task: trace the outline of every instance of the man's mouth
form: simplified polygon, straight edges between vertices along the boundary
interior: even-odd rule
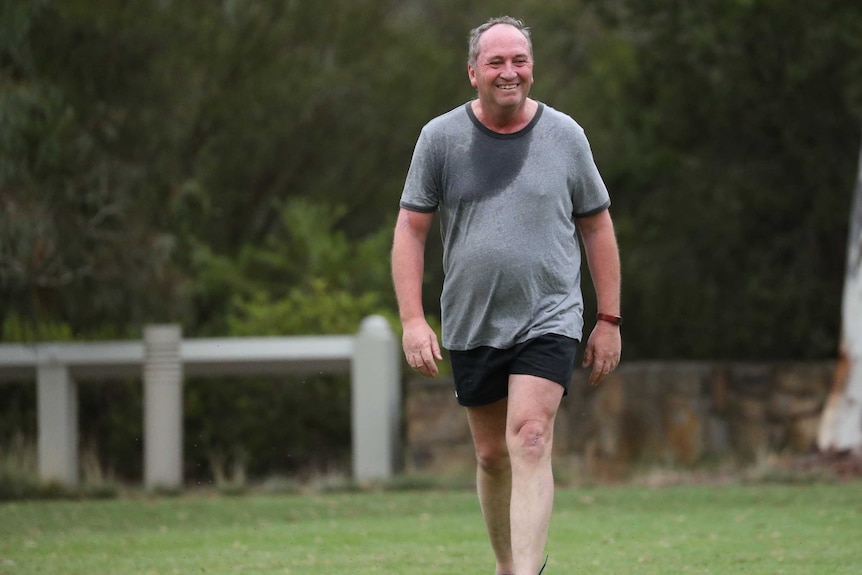
[[[500,89],[505,90],[513,90],[517,88],[519,84],[504,84],[496,86]]]

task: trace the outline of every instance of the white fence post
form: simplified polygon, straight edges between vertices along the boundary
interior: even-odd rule
[[[38,452],[39,473],[42,480],[48,482],[55,482],[74,487],[78,482],[78,408],[76,383],[71,378],[68,367],[49,358],[45,363],[40,363],[37,367]]]
[[[400,450],[401,431],[400,427],[401,399],[399,353],[397,343],[387,320],[380,316],[371,316],[364,319],[355,340],[351,370],[351,410],[353,477],[358,481],[388,479],[393,476]]]
[[[144,327],[145,361],[143,371],[144,393],[144,471],[145,487],[150,488],[179,488],[182,484],[182,392],[183,366],[180,353],[181,329],[175,325],[154,325]]]

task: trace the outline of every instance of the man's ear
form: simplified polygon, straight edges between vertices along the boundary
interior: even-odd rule
[[[469,64],[467,64],[467,67],[468,77],[472,86],[472,87],[476,88],[477,86],[476,73],[474,68]]]

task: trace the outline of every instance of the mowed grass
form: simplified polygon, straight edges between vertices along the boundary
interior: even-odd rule
[[[0,574],[105,575],[228,574],[294,574],[493,575],[493,565],[474,493],[466,490],[373,492],[312,495],[248,495],[237,497],[195,494],[177,497],[130,497],[107,501],[22,502],[0,504]],[[558,489],[548,548],[550,559],[545,575],[596,573],[609,575],[699,573],[732,574],[857,574],[862,566],[862,482],[837,484],[694,486],[654,488],[630,486]]]

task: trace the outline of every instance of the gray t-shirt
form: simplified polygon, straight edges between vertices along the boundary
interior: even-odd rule
[[[466,350],[485,345],[503,349],[550,332],[581,340],[583,325],[583,302],[580,286],[581,256],[574,218],[598,213],[610,207],[609,195],[595,164],[584,131],[572,118],[542,103],[530,124],[515,134],[498,134],[479,122],[468,103],[430,121],[420,132],[399,205],[406,210],[429,213],[438,210],[443,244],[444,283],[441,298],[443,347],[452,350]]]

